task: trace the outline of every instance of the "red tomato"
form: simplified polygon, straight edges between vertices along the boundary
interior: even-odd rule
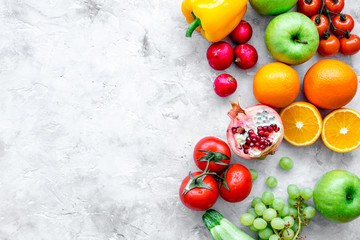
[[[344,6],[344,0],[324,0],[326,8],[330,11],[335,13],[339,13],[343,10]],[[325,7],[323,12],[326,13],[325,9]]]
[[[193,156],[196,165],[204,172],[205,169],[209,160],[208,172],[215,172],[219,173],[225,170],[228,166],[230,162],[231,158],[231,151],[228,145],[224,141],[220,139],[215,137],[210,136],[202,139],[197,143],[194,149]]]
[[[339,51],[340,47],[340,43],[339,39],[332,34],[331,33],[328,39],[321,38],[320,41],[318,49],[319,54],[320,54],[323,56],[332,56],[336,54]]]
[[[180,187],[179,194],[181,200],[184,205],[190,209],[197,211],[204,211],[212,207],[215,203],[218,197],[219,193],[217,183],[213,177],[207,174],[201,182],[202,177],[201,177],[195,181],[198,186],[191,189],[184,193],[184,189],[188,186],[189,181],[193,181],[189,174],[183,181]],[[203,172],[196,172],[191,174],[194,178]],[[201,188],[201,184],[206,184],[207,186]]]
[[[335,27],[336,28],[341,30],[343,31],[334,30],[333,25],[332,28],[332,32],[337,35],[340,36],[344,36],[346,31],[350,32],[353,30],[354,26],[354,21],[352,17],[350,15],[346,14],[340,14],[342,15],[337,15],[331,19]]]
[[[340,41],[340,50],[343,54],[348,55],[352,55],[356,53],[360,50],[360,40],[359,36],[352,34],[351,34],[349,38],[345,37],[341,38]]]
[[[304,14],[309,17],[314,15],[318,13],[322,5],[322,4],[321,0],[298,0],[297,5],[297,11]]]
[[[239,202],[243,200],[250,194],[252,187],[252,177],[250,171],[244,166],[240,164],[234,164],[229,167],[225,172],[223,176],[229,189],[228,191],[222,182],[220,189],[220,194],[223,199],[229,202]]]
[[[319,36],[322,37],[324,36],[326,31],[327,31],[329,25],[329,21],[327,17],[323,15],[320,16],[320,18],[318,18],[319,14],[317,14],[313,16],[312,15],[311,19],[315,24],[319,33]]]

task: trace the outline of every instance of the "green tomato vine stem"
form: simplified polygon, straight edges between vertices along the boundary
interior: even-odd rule
[[[342,16],[342,14],[339,14],[328,10],[325,4],[324,0],[320,0],[322,1],[322,6],[318,17],[319,19],[320,20],[321,15],[324,9],[325,9],[327,17],[328,17],[330,23],[326,32],[325,31],[325,39],[327,39],[326,36],[329,36],[330,34],[329,30],[331,25],[335,31],[340,31],[346,35],[349,33],[346,31],[344,31],[335,27],[331,18],[330,14],[334,14],[337,15]],[[318,22],[320,23],[320,21]]]

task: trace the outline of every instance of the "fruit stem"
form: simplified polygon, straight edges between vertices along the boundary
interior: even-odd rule
[[[297,208],[298,212],[298,218],[299,224],[298,229],[295,235],[294,236],[293,240],[296,240],[300,232],[301,228],[301,220],[300,205],[300,200],[298,200]]]
[[[319,15],[320,17],[323,10],[324,8],[325,10],[330,23],[328,27],[329,30],[330,25],[332,26],[335,31],[339,31],[345,34],[346,34],[346,32],[335,27],[331,18],[330,13],[338,15],[342,16],[340,15],[342,14],[339,14],[329,11],[326,6],[324,0],[320,0],[322,1],[322,8]],[[335,0],[334,1],[335,4],[339,1]]]
[[[304,44],[308,44],[308,42],[306,41],[302,41],[298,39],[295,39],[295,43],[296,42]]]
[[[201,26],[201,22],[199,18],[197,18],[193,13],[194,19],[194,20],[189,26],[186,32],[186,37],[191,37],[193,32],[194,32],[197,27]]]
[[[355,200],[353,198],[349,197],[346,198],[349,200]]]

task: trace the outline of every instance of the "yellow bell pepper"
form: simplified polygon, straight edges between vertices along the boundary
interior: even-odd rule
[[[182,11],[188,23],[190,23],[189,27],[186,34],[187,37],[191,37],[192,33],[195,29],[201,32],[204,37],[211,42],[217,42],[223,39],[235,29],[245,14],[247,9],[247,0],[183,0],[182,5]]]

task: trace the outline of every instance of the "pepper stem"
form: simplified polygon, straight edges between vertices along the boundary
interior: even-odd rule
[[[193,32],[194,32],[197,27],[201,26],[201,22],[199,18],[195,17],[194,21],[190,24],[188,28],[186,33],[186,37],[191,37]]]

